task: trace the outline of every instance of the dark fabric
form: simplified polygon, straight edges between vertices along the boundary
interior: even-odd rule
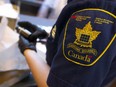
[[[116,79],[116,64],[115,66],[116,62],[116,57],[115,57],[111,65],[111,67],[104,81],[103,82],[101,87],[103,87],[115,79]]]
[[[75,0],[70,2],[67,6],[65,6],[60,15],[54,26],[56,26],[56,31],[54,39],[52,36],[52,32],[51,33],[47,43],[47,62],[51,67],[50,73],[47,82],[50,87],[102,87],[102,85],[105,85],[109,83],[115,76],[116,70],[114,66],[115,63],[116,49],[116,2],[111,1],[107,0],[91,0],[77,1]]]
[[[69,3],[74,0],[67,0],[67,3]]]

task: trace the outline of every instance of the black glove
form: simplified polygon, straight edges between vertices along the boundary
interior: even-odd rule
[[[44,39],[48,37],[48,33],[44,30],[40,28],[35,25],[30,23],[31,22],[24,21],[22,22],[18,22],[18,25],[28,30],[32,33],[29,37],[30,42],[31,41],[35,41],[38,37],[40,39]]]
[[[26,49],[30,49],[36,51],[36,43],[32,42],[31,42],[22,36],[20,34],[19,39],[18,45],[21,52],[23,54]]]

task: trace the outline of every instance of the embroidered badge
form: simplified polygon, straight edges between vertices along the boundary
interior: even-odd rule
[[[92,31],[92,29],[91,22],[88,22],[88,25],[87,23],[83,29],[77,28],[76,29],[76,33],[75,34],[77,39],[74,41],[74,43],[83,47],[88,47],[92,48],[92,41],[96,39],[97,37],[101,32],[97,31]]]
[[[63,45],[63,54],[66,59],[73,63],[78,64],[84,66],[91,66],[98,62],[102,57],[107,51],[115,39],[116,38],[116,34],[114,33],[115,34],[110,33],[113,32],[113,28],[111,27],[115,26],[114,21],[116,18],[116,16],[109,12],[101,9],[96,9],[90,8],[92,9],[84,9],[73,13],[69,20],[68,20],[67,24],[65,28],[64,34]],[[109,32],[109,34],[108,36],[106,32]]]

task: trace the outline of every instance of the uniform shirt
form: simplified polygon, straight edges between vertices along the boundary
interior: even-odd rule
[[[46,57],[47,62],[51,67],[50,73],[48,77],[47,83],[49,87],[103,87],[111,81],[116,77],[116,48],[116,3],[115,1],[105,0],[85,0],[81,1],[73,0],[66,6],[64,8],[61,13],[52,30],[47,42],[47,59]]]

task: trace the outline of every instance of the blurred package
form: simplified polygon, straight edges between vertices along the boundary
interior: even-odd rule
[[[24,57],[20,52],[18,46],[18,40],[19,36],[15,31],[16,21],[17,23],[19,11],[15,9],[17,9],[17,7],[10,4],[5,4],[1,2],[0,5],[0,87],[9,87],[16,83],[17,82],[24,78],[28,75],[30,74],[29,68]]]
[[[18,19],[19,11],[19,7],[15,5],[9,4],[11,3],[6,4],[2,3],[4,4],[0,4],[0,20],[3,16],[6,17],[8,20],[8,25],[11,29],[15,29],[15,26]]]
[[[19,35],[9,27],[7,25],[7,21],[6,17],[3,17],[1,21],[0,26],[1,31],[0,34],[0,71],[4,71],[15,70],[19,70],[28,69],[28,67],[26,61],[24,57],[21,53],[18,47],[18,41]]]

